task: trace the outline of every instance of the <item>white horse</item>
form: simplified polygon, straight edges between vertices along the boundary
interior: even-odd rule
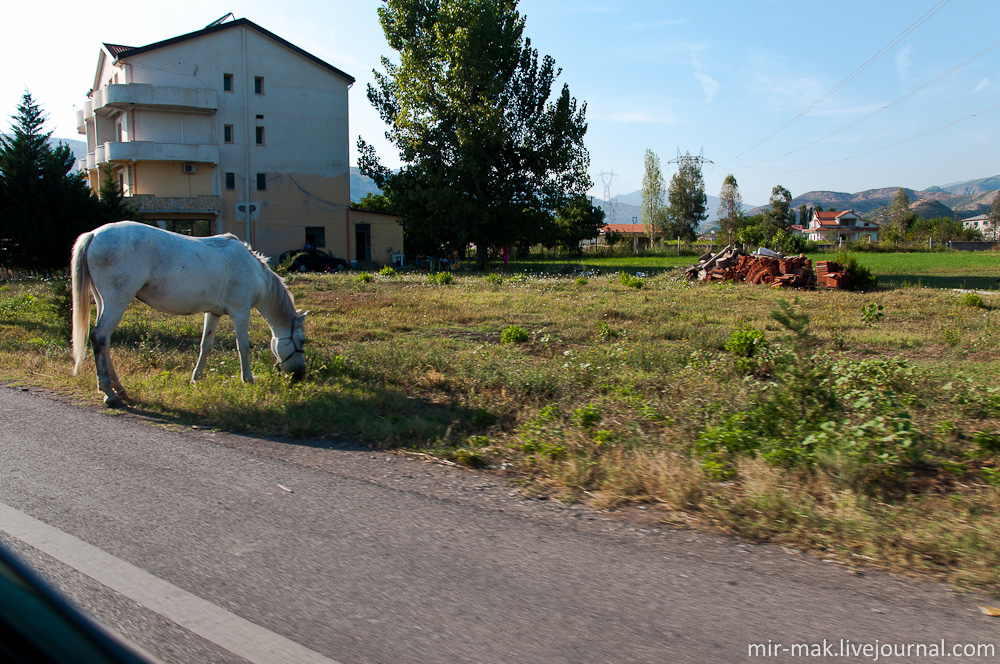
[[[243,382],[254,382],[250,366],[248,328],[251,308],[257,309],[272,331],[271,349],[280,368],[300,378],[305,372],[303,315],[295,309],[293,297],[282,280],[266,266],[265,259],[232,234],[205,238],[193,238],[135,222],[125,221],[109,224],[79,236],[73,248],[72,267],[74,376],[84,357],[90,322],[91,294],[97,305],[97,321],[89,336],[93,349],[98,380],[106,405],[117,408],[127,396],[115,370],[108,349],[111,335],[134,297],[162,312],[184,315],[205,313],[200,353],[191,380],[201,379],[221,316],[225,314],[233,319]]]

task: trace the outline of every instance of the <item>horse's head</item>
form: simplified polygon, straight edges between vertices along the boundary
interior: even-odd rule
[[[273,336],[271,342],[271,349],[277,361],[275,365],[287,373],[291,373],[296,380],[303,378],[306,371],[306,366],[304,350],[305,338],[303,324],[308,311],[295,317],[288,336],[282,337]]]

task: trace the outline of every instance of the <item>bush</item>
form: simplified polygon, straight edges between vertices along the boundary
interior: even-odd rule
[[[453,282],[453,275],[449,272],[441,272],[428,275],[428,284],[449,285]]]
[[[865,266],[860,264],[855,256],[851,252],[842,251],[838,253],[836,260],[850,276],[849,288],[852,290],[870,290],[874,288],[878,285],[878,277],[872,273],[870,269]]]
[[[501,343],[507,344],[512,343],[521,343],[525,342],[529,339],[529,335],[523,328],[518,325],[510,325],[501,332]]]
[[[982,297],[977,293],[965,293],[958,298],[958,304],[964,307],[986,309],[986,304]]]
[[[728,352],[736,356],[746,358],[755,356],[768,347],[768,342],[763,331],[747,326],[733,331],[729,340],[725,344],[724,349]]]
[[[625,287],[640,289],[644,286],[644,281],[636,276],[623,272],[620,274],[620,281]]]

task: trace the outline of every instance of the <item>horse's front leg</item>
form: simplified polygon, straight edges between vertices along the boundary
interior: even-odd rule
[[[237,345],[241,363],[241,377],[243,382],[248,383],[253,383],[254,379],[251,370],[249,337],[248,334],[250,311],[248,308],[246,311],[238,311],[230,313],[234,326]]]
[[[205,313],[204,326],[199,356],[192,377],[192,381],[199,381],[204,375],[207,359],[211,351],[214,342],[214,338],[220,321],[220,316],[212,313]]]

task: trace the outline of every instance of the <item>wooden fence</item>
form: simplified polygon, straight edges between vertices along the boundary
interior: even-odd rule
[[[0,282],[38,280],[66,279],[70,277],[70,270],[66,268],[58,270],[34,270],[14,268],[9,268],[0,266]]]

